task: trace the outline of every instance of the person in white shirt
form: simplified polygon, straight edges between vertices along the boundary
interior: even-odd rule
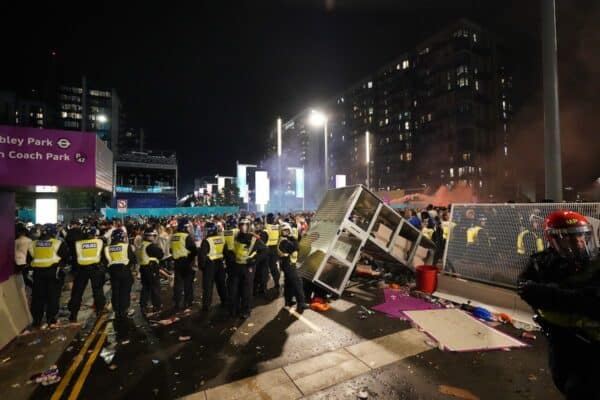
[[[29,247],[32,241],[27,235],[28,231],[23,224],[17,224],[16,228],[15,237],[15,263],[17,270],[22,273],[24,282],[27,287],[32,288],[33,284],[32,280],[29,276],[29,272],[32,268],[27,265],[27,256]]]

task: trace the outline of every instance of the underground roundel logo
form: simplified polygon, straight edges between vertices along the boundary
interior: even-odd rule
[[[87,156],[83,153],[76,153],[75,157],[75,161],[78,163],[82,164],[86,162],[87,158]]]
[[[57,141],[57,145],[62,149],[66,149],[70,147],[71,143],[68,139],[64,138],[62,138]]]

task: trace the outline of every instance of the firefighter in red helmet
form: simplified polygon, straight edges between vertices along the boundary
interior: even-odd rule
[[[558,389],[569,399],[595,399],[600,397],[597,387],[595,369],[589,367],[600,358],[600,266],[596,239],[592,227],[584,216],[576,212],[561,210],[549,214],[544,221],[544,236],[549,244],[548,248],[531,256],[529,263],[519,278],[519,294],[534,310],[536,314],[535,318],[548,338],[549,356],[549,363],[553,379]]]

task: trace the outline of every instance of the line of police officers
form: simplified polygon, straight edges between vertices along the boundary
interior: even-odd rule
[[[238,223],[232,215],[227,218],[225,231],[220,232],[216,223],[207,222],[204,228],[206,235],[199,248],[195,244],[189,222],[183,218],[179,221],[177,231],[170,239],[170,251],[174,261],[174,278],[173,298],[175,311],[192,306],[194,298],[193,287],[195,273],[198,268],[202,271],[202,310],[208,310],[212,303],[213,288],[216,287],[221,306],[228,309],[232,316],[248,317],[251,311],[253,294],[265,295],[269,273],[274,279],[274,289],[279,296],[280,278],[278,262],[284,274],[284,293],[286,306],[297,304],[296,309],[300,312],[307,308],[301,281],[296,270],[298,247],[298,230],[289,223],[275,221],[273,214],[268,214],[266,227],[256,220],[253,228],[249,219],[243,218]],[[99,230],[95,227],[74,228],[77,237],[72,240],[59,240],[56,225],[48,224],[43,227],[40,239],[31,242],[28,259],[33,271],[33,281],[31,310],[34,328],[40,326],[45,315],[47,324],[55,324],[67,263],[71,259],[73,283],[69,304],[70,320],[76,322],[85,288],[91,283],[96,313],[100,315],[106,309],[103,288],[107,267],[110,277],[112,292],[111,303],[117,319],[125,318],[129,311],[135,266],[139,265],[141,292],[139,298],[141,310],[144,314],[150,301],[153,313],[162,309],[160,293],[160,262],[165,254],[157,244],[157,231],[153,228],[146,228],[141,245],[136,249],[130,244],[125,231],[119,228],[113,230],[107,243],[99,237]]]

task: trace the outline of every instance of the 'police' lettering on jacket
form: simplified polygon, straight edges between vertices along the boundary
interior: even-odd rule
[[[86,249],[97,248],[97,243],[85,243],[82,245],[82,249]]]

